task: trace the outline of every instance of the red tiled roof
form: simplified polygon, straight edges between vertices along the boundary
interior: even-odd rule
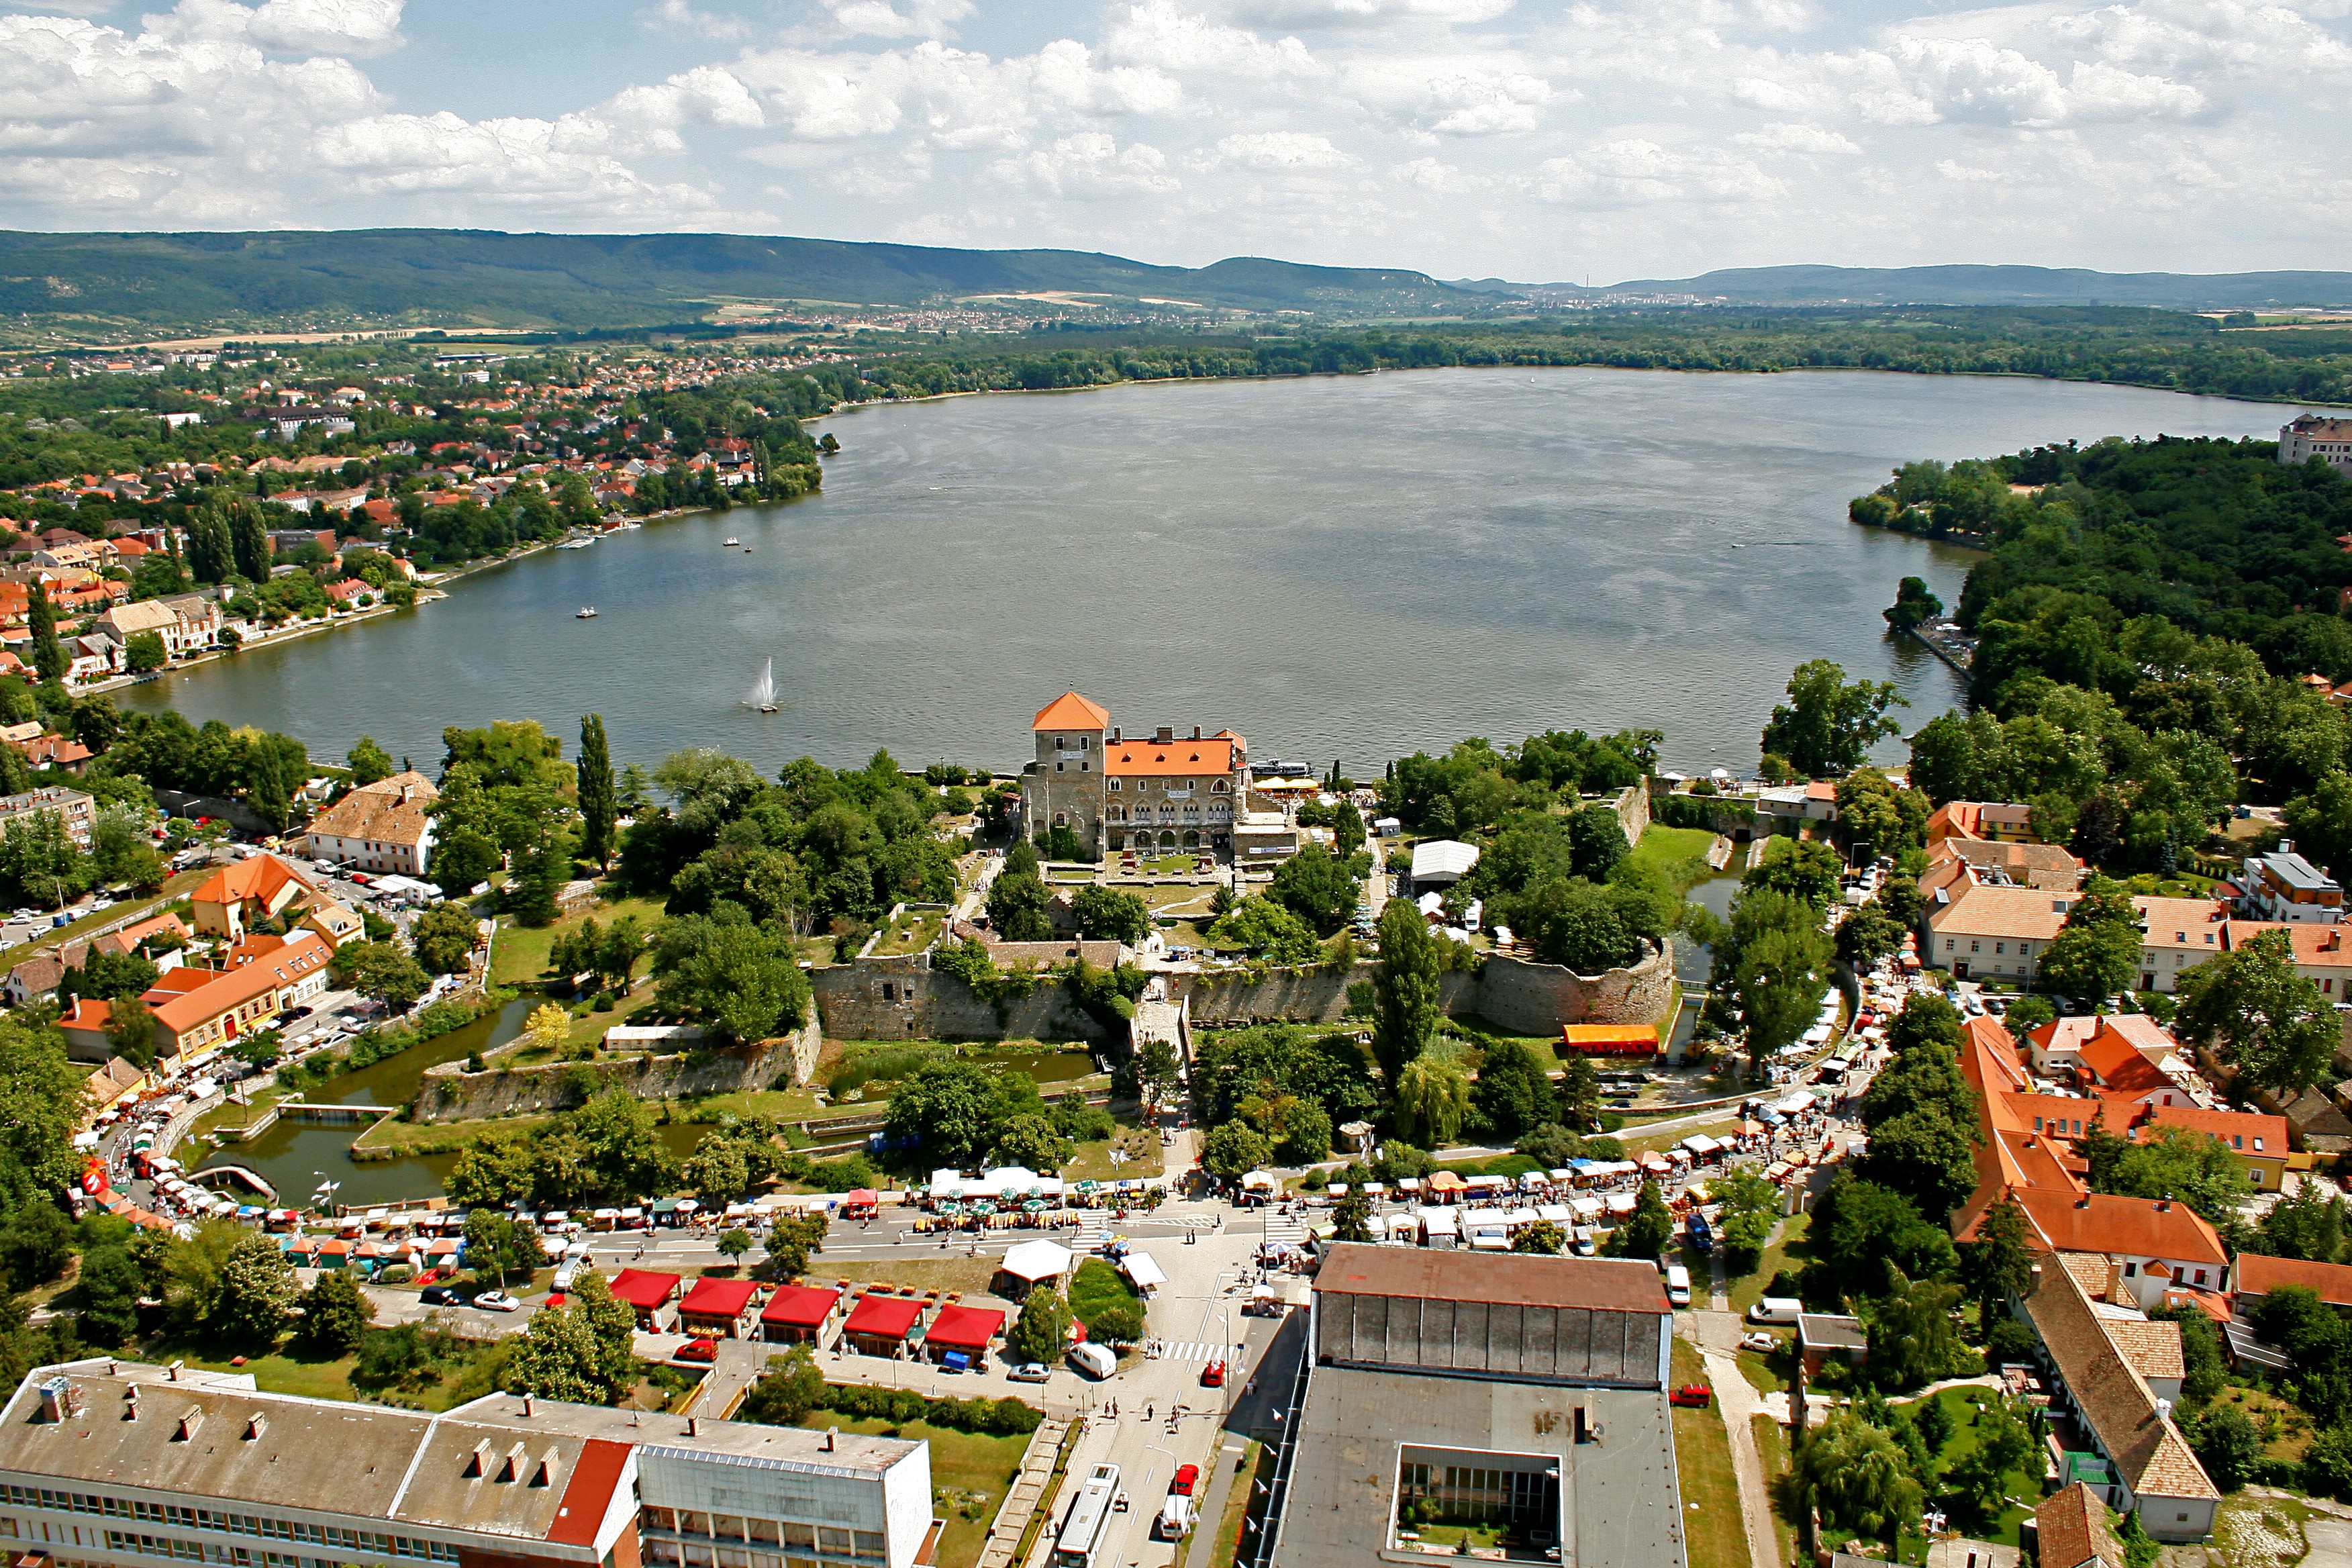
[[[1234,768],[1233,742],[1206,740],[1182,740],[1167,742],[1124,742],[1105,747],[1104,773],[1113,776],[1186,776],[1230,773]]]
[[[681,1275],[629,1268],[619,1270],[608,1284],[608,1292],[615,1300],[642,1310],[651,1310],[665,1305],[676,1298],[681,1286]]]
[[[2242,1251],[2236,1259],[2235,1288],[2242,1294],[2264,1295],[2283,1286],[2297,1286],[2311,1289],[2325,1301],[2336,1306],[2352,1306],[2352,1267],[2271,1257]]]
[[[2027,1189],[2015,1194],[2029,1219],[2052,1249],[2171,1259],[2224,1268],[2229,1261],[2212,1227],[2186,1205],[2117,1195],[2045,1189]]]
[[[839,1301],[842,1292],[836,1288],[779,1286],[761,1312],[761,1321],[793,1327],[814,1328],[826,1321]]]
[[[1073,690],[1065,693],[1039,711],[1033,724],[1033,731],[1055,730],[1099,731],[1109,727],[1109,716],[1107,710]]]
[[[920,1300],[868,1294],[860,1300],[845,1325],[845,1332],[849,1334],[903,1339],[921,1316],[924,1305]]]
[[[727,1279],[705,1278],[698,1279],[680,1305],[680,1316],[739,1319],[758,1294],[759,1283],[747,1279]]]
[[[1003,1330],[1006,1316],[1003,1311],[963,1306],[949,1306],[942,1309],[927,1331],[927,1343],[955,1348],[985,1349]]]

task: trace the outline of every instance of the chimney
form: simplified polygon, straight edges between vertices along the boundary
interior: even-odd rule
[[[2168,1213],[2170,1206],[2170,1199],[2168,1195],[2155,1202],[2155,1210],[2158,1213]]]
[[[243,1441],[257,1441],[265,1434],[267,1423],[265,1415],[257,1412],[249,1416],[243,1434]]]
[[[828,1426],[824,1432],[823,1441],[823,1452],[835,1452],[838,1432],[837,1426]]]
[[[1155,743],[1161,744],[1169,744],[1173,742],[1173,728],[1170,726],[1159,726],[1156,731]]]
[[[699,1420],[698,1416],[688,1415],[687,1423],[686,1435],[689,1436],[699,1436]]]
[[[2277,852],[2281,854],[2291,854],[2294,852],[2294,841],[2290,838],[2282,838],[2277,845]]]
[[[478,1478],[488,1473],[490,1456],[490,1443],[487,1437],[477,1443],[470,1451],[464,1473],[467,1478]]]
[[[1115,726],[1111,732],[1110,741],[1111,745],[1121,745],[1123,731],[1119,727]]]
[[[558,1451],[551,1447],[541,1457],[532,1474],[530,1485],[538,1488],[543,1488],[552,1484],[559,1460]]]
[[[2085,1210],[2089,1207],[2088,1194],[2077,1197],[2074,1205],[2077,1210]]]
[[[40,1386],[40,1401],[41,1419],[50,1423],[60,1423],[70,1412],[70,1382],[60,1373],[47,1380]]]
[[[520,1415],[525,1417],[530,1416],[533,1412],[533,1395],[527,1392],[522,1394]]]
[[[205,1418],[205,1410],[200,1406],[191,1406],[181,1418],[176,1427],[176,1439],[180,1441],[191,1441],[201,1426]]]
[[[180,1381],[180,1374],[184,1363],[179,1360],[174,1360],[167,1365],[167,1380],[173,1382]]]
[[[1195,725],[1192,730],[1192,740],[1196,742],[1203,739],[1202,726]]]
[[[497,1478],[501,1482],[521,1480],[528,1460],[527,1449],[522,1442],[517,1441],[509,1451]]]
[[[123,1418],[128,1421],[136,1421],[139,1415],[140,1401],[138,1387],[134,1384],[125,1389]]]

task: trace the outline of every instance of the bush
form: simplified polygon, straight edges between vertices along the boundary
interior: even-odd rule
[[[823,1406],[852,1419],[880,1419],[899,1426],[919,1420],[944,1428],[984,1435],[1014,1436],[1034,1432],[1043,1420],[1042,1414],[1014,1398],[928,1399],[913,1390],[859,1385],[825,1385]]]
[[[1082,1262],[1069,1281],[1068,1299],[1073,1316],[1087,1326],[1089,1340],[1109,1342],[1131,1342],[1142,1336],[1144,1315],[1140,1300],[1131,1285],[1111,1265],[1097,1257]]]

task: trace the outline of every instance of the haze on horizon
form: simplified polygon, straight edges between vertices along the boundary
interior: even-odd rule
[[[1235,253],[1538,281],[1680,276],[1731,265],[2019,262],[2132,272],[2341,268],[2352,251],[2352,179],[2337,108],[2352,98],[2352,0],[2042,0],[1977,9],[1923,5],[1909,16],[1847,0],[182,0],[167,11],[102,0],[0,0],[0,227],[65,229],[457,226],[585,232],[715,230],[991,247],[1058,246],[1197,266]]]

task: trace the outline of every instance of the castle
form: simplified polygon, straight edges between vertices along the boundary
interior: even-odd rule
[[[1071,690],[1042,708],[1034,721],[1034,760],[1024,770],[1021,792],[1024,830],[1034,837],[1064,826],[1076,836],[1088,859],[1120,851],[1231,850],[1234,824],[1249,786],[1247,742],[1228,728],[1207,737],[1195,726],[1188,740],[1161,726],[1150,740],[1126,738],[1105,708]]]

